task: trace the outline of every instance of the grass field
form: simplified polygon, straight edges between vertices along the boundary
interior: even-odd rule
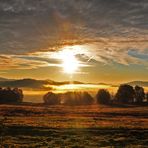
[[[45,106],[41,104],[23,104],[19,105],[0,105],[1,135],[1,147],[27,147],[39,147],[44,148],[48,147],[55,148],[53,147],[72,148],[80,148],[87,147],[85,148],[114,147],[121,148],[125,147],[134,148],[138,147],[144,148],[148,147],[148,107],[146,106],[107,106],[96,105],[88,106]]]

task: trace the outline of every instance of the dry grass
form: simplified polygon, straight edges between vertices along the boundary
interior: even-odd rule
[[[148,144],[148,106],[139,107],[141,106],[125,106],[121,107],[113,106],[101,106],[97,105],[87,106],[45,106],[40,104],[36,105],[30,104],[27,105],[23,104],[21,105],[0,105],[0,118],[5,120],[3,124],[4,126],[1,133],[3,133],[2,138],[3,144],[16,147],[26,146],[27,147],[77,147],[101,147],[114,146],[121,147],[125,146],[140,147],[146,147]]]

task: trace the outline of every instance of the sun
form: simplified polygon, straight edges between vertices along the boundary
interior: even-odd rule
[[[77,69],[78,71],[79,66],[79,62],[76,57],[74,52],[70,50],[65,49],[65,51],[64,49],[61,53],[62,66],[65,73],[71,74],[76,73]]]
[[[86,73],[82,71],[83,69],[81,68],[86,67],[90,66],[91,65],[87,64],[87,61],[82,61],[81,56],[82,55],[86,54],[85,53],[84,47],[82,47],[78,45],[73,45],[75,46],[66,46],[62,48],[58,51],[51,54],[50,57],[58,61],[58,63],[53,65],[62,68],[64,73],[70,74],[71,77],[74,74],[82,74]]]

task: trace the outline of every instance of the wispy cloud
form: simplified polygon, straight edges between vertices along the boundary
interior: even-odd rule
[[[4,56],[0,56],[0,64],[1,70],[16,69],[31,69],[40,67],[44,67],[48,65],[48,63],[44,61],[34,60],[36,59],[29,60],[23,59],[13,55],[10,56],[6,55],[2,55]]]
[[[95,60],[104,64],[108,64],[112,62],[128,65],[132,63],[136,64],[147,65],[147,57],[143,58],[137,58],[138,55],[148,54],[148,23],[147,19],[148,9],[148,0],[142,0],[138,1],[132,0],[93,0],[89,1],[85,0],[46,0],[42,1],[28,0],[9,0],[11,1],[1,0],[0,3],[0,53],[1,55],[0,60],[2,69],[18,69],[35,68],[45,66],[55,66],[59,64],[59,61],[51,61],[44,56],[37,57],[33,57],[33,54],[39,53],[53,53],[59,51],[62,47],[75,45],[83,46],[83,52],[79,55],[84,55],[89,58],[93,58]],[[134,49],[136,56],[132,51]]]

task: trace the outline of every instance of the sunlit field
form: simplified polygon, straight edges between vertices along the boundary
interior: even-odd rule
[[[148,148],[148,0],[0,0],[0,148]]]
[[[89,147],[87,148],[110,147],[112,146],[117,147],[130,147],[135,148],[144,147],[146,148],[148,144],[148,108],[144,106],[143,107],[137,106],[105,106],[101,105],[81,106],[62,106],[64,105],[56,106],[46,106],[39,104],[24,104],[20,105],[0,105],[1,132],[1,144],[5,147],[9,146],[12,147],[70,147]]]

